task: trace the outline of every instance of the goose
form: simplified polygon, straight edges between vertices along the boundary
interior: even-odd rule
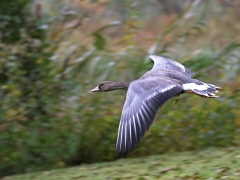
[[[140,78],[129,83],[105,81],[100,84],[91,91],[94,92],[106,92],[121,89],[127,89],[127,93],[125,102],[123,106],[122,112],[119,124],[116,146],[116,153],[120,155],[122,154],[126,156],[128,152],[133,151],[134,148],[139,142],[152,123],[158,110],[166,101],[175,96],[177,96],[185,92],[192,93],[204,98],[218,98],[217,92],[223,88],[207,83],[205,83],[196,79],[191,78],[192,72],[187,68],[181,64],[175,61],[165,57],[154,55],[150,55],[149,57],[154,63],[152,69],[141,76]]]

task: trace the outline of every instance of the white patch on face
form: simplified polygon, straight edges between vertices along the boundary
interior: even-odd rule
[[[190,90],[195,89],[200,90],[204,90],[208,89],[209,86],[207,84],[199,85],[198,85],[194,83],[186,83],[188,84],[183,84],[182,86],[184,91],[185,90]]]

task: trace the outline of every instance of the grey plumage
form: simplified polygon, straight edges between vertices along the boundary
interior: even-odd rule
[[[123,129],[119,127],[120,132],[117,139],[116,152],[120,154],[125,154],[133,149],[135,145],[139,142],[141,138],[149,128],[152,123],[157,111],[162,104],[172,97],[177,95],[182,92],[182,87],[174,83],[170,83],[170,82],[164,79],[159,78],[152,78],[148,77],[150,78],[140,79],[135,81],[131,83],[128,89],[127,96],[126,100],[124,104],[120,121],[120,126],[123,122],[123,124],[128,124],[123,128],[127,129],[127,133],[122,133]],[[126,147],[120,139],[129,139],[130,133],[132,137]]]
[[[165,102],[171,98],[184,92],[190,92],[203,97],[210,97],[214,98],[219,97],[215,94],[221,88],[211,84],[204,83],[198,80],[190,78],[192,74],[190,70],[179,63],[170,59],[161,56],[151,55],[150,58],[154,61],[154,65],[152,69],[144,74],[137,80],[131,82],[130,84],[117,82],[104,82],[92,90],[94,92],[104,92],[128,87],[128,89],[125,102],[123,107],[119,125],[116,147],[116,153],[126,155],[128,152],[133,150],[136,145],[144,135],[152,123],[158,110]]]

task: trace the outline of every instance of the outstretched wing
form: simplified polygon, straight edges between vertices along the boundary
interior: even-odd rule
[[[174,71],[181,72],[185,74],[186,76],[191,77],[192,73],[190,70],[181,64],[168,58],[160,56],[155,55],[151,55],[148,57],[154,61],[154,65],[152,69],[164,69]]]
[[[127,93],[126,100],[124,104],[120,121],[119,125],[117,141],[116,146],[116,153],[120,154],[124,154],[126,155],[129,151],[133,150],[135,146],[140,140],[148,129],[152,123],[157,111],[158,111],[159,107],[169,99],[177,95],[182,91],[182,87],[178,85],[164,79],[158,78],[148,78],[144,79],[141,79],[131,82]]]

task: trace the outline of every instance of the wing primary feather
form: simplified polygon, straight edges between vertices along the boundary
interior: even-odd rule
[[[122,150],[122,146],[123,134],[123,123],[121,123],[121,133],[120,137],[119,150],[120,154]]]
[[[149,111],[151,111],[151,115],[152,115],[154,119],[155,115],[155,114],[158,109],[156,106],[154,106],[152,102],[150,101],[152,100],[148,100],[148,103]]]
[[[136,127],[135,119],[134,114],[132,120],[134,127],[134,131],[136,143],[138,140],[137,135],[138,137]]]
[[[130,125],[131,129],[131,143],[132,141],[131,145],[132,143],[132,148],[133,150],[135,143],[136,145],[136,140],[137,138],[136,137],[134,123],[132,118],[130,121],[129,119],[129,123],[131,123],[131,127]]]
[[[136,118],[135,118],[137,122],[139,128],[138,128],[140,131],[139,136],[142,137],[143,132],[140,121],[137,115],[136,114]]]
[[[122,122],[120,120],[119,126],[117,139],[116,148],[117,153],[119,153],[120,147],[119,149],[120,141],[121,127]]]
[[[125,153],[124,153],[126,157],[127,150],[128,152],[127,141],[127,129],[128,129],[127,125],[127,121],[125,121],[124,130],[125,128],[124,136],[125,134],[124,138],[125,136],[124,141],[125,139],[124,147],[125,145]]]
[[[146,130],[148,130],[149,127],[146,123],[146,121],[143,114],[142,115],[142,110],[139,111],[139,116],[140,116],[143,122],[145,129]]]
[[[159,107],[159,104],[155,102],[157,101],[153,100],[155,99],[153,98],[147,101],[149,101],[149,106],[154,112],[158,112],[157,111]]]
[[[148,122],[150,127],[151,123],[152,125],[152,119],[151,121],[152,117],[151,118],[148,111],[146,111],[146,110],[144,106],[143,105],[142,111],[143,109],[143,114],[144,114],[146,118],[145,118]]]
[[[144,134],[146,129],[144,122],[144,120],[139,117],[139,113],[136,114],[136,115],[139,120],[140,124],[139,124],[141,127],[141,136],[142,138]]]
[[[129,145],[130,143],[129,149],[131,152],[132,148],[132,143],[133,145],[132,140],[132,132],[131,125],[132,123],[130,119],[129,124]]]
[[[144,108],[145,106],[145,110],[149,113],[147,113],[150,117],[150,119],[153,119],[154,117],[153,113],[154,114],[154,112],[152,112],[152,111],[149,107],[144,101],[143,103]]]
[[[153,112],[152,111],[149,107],[144,101],[143,104],[143,105],[146,111],[147,113],[148,111],[148,115],[150,116],[150,118],[152,118],[151,115],[152,117]],[[148,101],[148,103],[149,103],[149,102]]]
[[[156,100],[156,97],[158,94],[156,96],[150,99],[155,106],[158,107],[159,105],[159,101]]]
[[[158,104],[158,108],[160,108],[163,104],[164,103],[163,98],[160,97],[160,95],[158,95],[153,99],[152,100],[152,101],[156,101],[154,102]]]

